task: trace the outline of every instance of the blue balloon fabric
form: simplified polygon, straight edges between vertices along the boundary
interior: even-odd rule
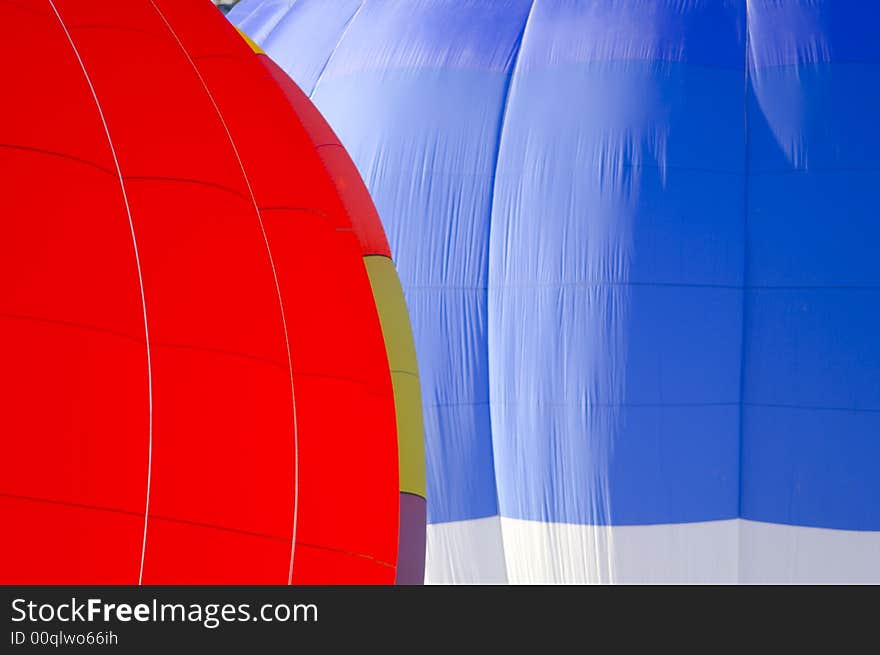
[[[356,162],[384,222],[413,321],[425,409],[429,533],[429,582],[880,582],[880,70],[880,4],[857,0],[243,0],[228,16],[286,70],[321,110]]]

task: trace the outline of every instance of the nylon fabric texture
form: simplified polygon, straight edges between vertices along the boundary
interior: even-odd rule
[[[258,41],[312,99],[352,154],[384,223],[412,317],[425,411],[428,508],[428,581],[440,582],[880,582],[880,273],[877,187],[880,182],[880,7],[855,0],[370,0],[346,2],[243,0],[228,17]]]

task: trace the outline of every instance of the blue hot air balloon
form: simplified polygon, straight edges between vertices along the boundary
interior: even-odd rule
[[[376,0],[242,0],[229,17],[267,50],[315,102],[353,156],[385,224],[414,324],[425,411],[428,509],[428,582],[880,582],[880,37],[880,5],[862,0]]]

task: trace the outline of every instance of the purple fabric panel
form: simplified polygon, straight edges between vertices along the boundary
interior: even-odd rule
[[[411,493],[400,493],[400,517],[398,562],[396,584],[401,585],[422,585],[424,581],[425,553],[426,543],[426,503],[425,499]]]

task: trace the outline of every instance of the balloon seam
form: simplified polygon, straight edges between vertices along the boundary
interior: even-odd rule
[[[210,89],[195,62],[175,31],[154,1],[150,0],[151,5],[160,17],[184,54],[201,83],[226,133],[246,185],[256,215],[266,248],[278,299],[286,349],[290,379],[293,419],[294,453],[294,501],[291,549],[287,579],[287,585],[292,584],[298,516],[299,484],[299,452],[296,404],[291,348],[283,298],[274,259],[260,209],[258,204],[248,175],[228,125]]]
[[[133,220],[121,169],[105,116],[93,83],[74,41],[53,0],[48,1],[76,57],[94,100],[108,143],[118,177],[129,224],[137,269],[143,315],[147,364],[148,398],[148,454],[144,526],[138,578],[138,585],[142,584],[147,539],[150,499],[152,464],[153,418],[152,371],[149,331],[142,270]]]

